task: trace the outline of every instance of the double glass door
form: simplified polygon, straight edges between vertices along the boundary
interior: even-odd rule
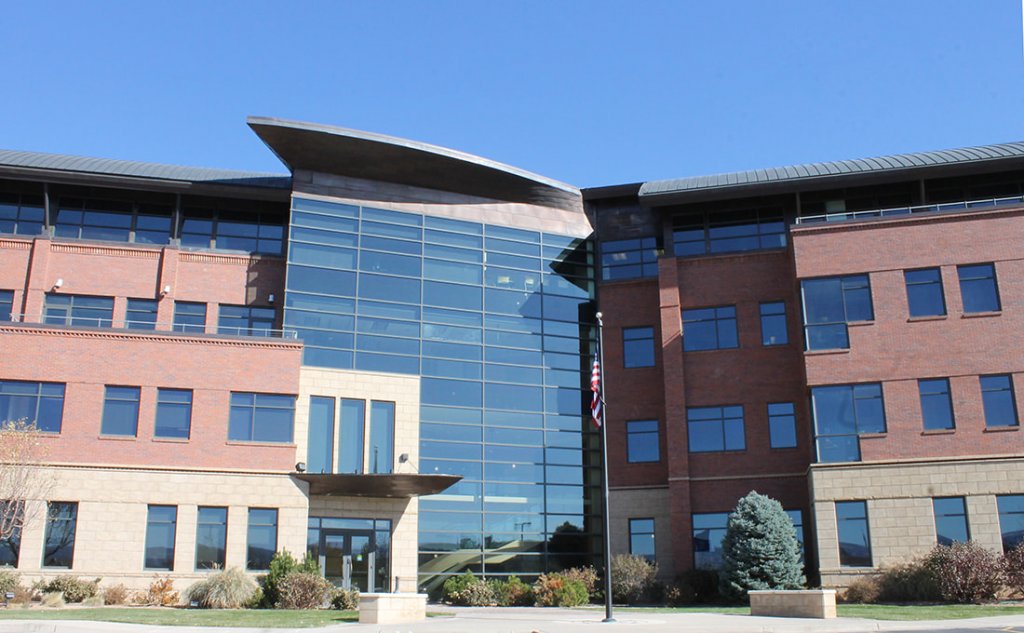
[[[375,587],[376,569],[376,544],[373,530],[336,530],[322,529],[320,535],[319,562],[326,578],[334,584],[345,589],[356,589],[363,593],[372,593],[379,589]]]

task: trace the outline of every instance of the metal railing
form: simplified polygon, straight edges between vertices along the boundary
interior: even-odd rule
[[[298,340],[297,331],[290,329],[274,329],[259,327],[242,327],[208,326],[163,322],[131,320],[115,320],[107,317],[55,316],[43,313],[27,314],[11,313],[7,319],[0,315],[0,325],[4,322],[72,328],[115,330],[134,333],[149,332],[164,334],[199,335],[214,335],[240,337],[273,338],[288,340]]]
[[[912,206],[870,210],[828,213],[820,215],[797,217],[796,224],[803,224],[861,219],[873,217],[889,217],[922,213],[948,212],[950,211],[983,209],[1024,204],[1024,196],[1006,197]]]

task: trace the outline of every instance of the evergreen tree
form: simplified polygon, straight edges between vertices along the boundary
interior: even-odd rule
[[[728,521],[726,534],[723,540],[723,566],[720,578],[720,587],[723,595],[733,599],[746,599],[748,590],[760,590],[801,589],[805,583],[800,556],[799,544],[795,535],[794,525],[778,501],[752,491],[739,501]]]

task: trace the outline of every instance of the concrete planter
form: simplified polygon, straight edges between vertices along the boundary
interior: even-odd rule
[[[809,590],[757,590],[749,592],[751,615],[758,616],[770,616],[812,618],[823,619],[836,617],[836,589],[811,589]]]
[[[367,624],[391,624],[421,621],[426,618],[426,609],[427,595],[414,593],[361,593],[359,597],[359,622]]]

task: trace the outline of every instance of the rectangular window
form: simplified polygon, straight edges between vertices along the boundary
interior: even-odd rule
[[[195,569],[200,570],[216,570],[225,568],[225,561],[227,525],[227,507],[204,507],[200,506],[198,510],[196,542],[196,556]]]
[[[13,526],[8,536],[0,540],[0,566],[17,567],[19,562],[22,526],[25,519],[24,512],[24,502],[0,501],[0,512],[6,517],[10,517],[9,524]]]
[[[805,560],[804,532],[803,523],[803,516],[801,510],[785,510],[791,521],[793,523],[795,535],[799,545],[801,563]]]
[[[694,554],[694,567],[700,569],[715,569],[720,567],[722,562],[722,542],[724,538],[728,522],[729,513],[692,513],[692,539]]]
[[[745,449],[745,434],[743,412],[743,406],[707,407],[692,407],[687,409],[687,421],[690,452],[740,451]]]
[[[784,302],[760,303],[760,315],[762,338],[763,346],[784,345],[788,343],[788,335],[785,306]]]
[[[179,332],[204,333],[205,329],[207,305],[203,303],[176,301],[174,307],[173,330]]]
[[[649,367],[655,366],[655,354],[654,327],[635,327],[633,328],[622,328],[624,368]]]
[[[154,436],[160,438],[189,439],[193,392],[190,390],[172,389],[158,388]]]
[[[94,327],[111,327],[112,321],[114,301],[113,297],[108,297],[47,293],[45,297],[43,322],[47,324],[71,326]]]
[[[684,351],[693,351],[738,348],[738,341],[736,311],[734,306],[719,307],[687,310],[682,310],[684,346]]]
[[[276,310],[272,307],[236,306],[221,304],[219,308],[218,321],[218,334],[241,336],[270,336],[275,324]]]
[[[681,257],[782,248],[786,246],[786,224],[782,213],[774,209],[744,209],[722,210],[717,209],[706,213],[688,213],[678,214],[673,217],[673,232],[674,254]]]
[[[986,264],[962,265],[957,267],[964,313],[995,312],[1002,310],[1000,302],[994,264]]]
[[[140,388],[136,387],[106,386],[101,428],[101,435],[126,436],[136,436],[139,412]]]
[[[177,506],[149,505],[145,541],[145,554],[144,569],[173,570],[175,545]]]
[[[295,397],[290,395],[232,392],[231,398],[228,440],[262,442],[291,443],[293,439],[293,425]]]
[[[819,462],[860,461],[860,454],[858,434],[887,432],[881,383],[864,384],[815,387],[811,390],[816,442]]]
[[[54,221],[54,236],[65,237],[79,239],[102,240],[128,242],[130,237],[132,222],[132,203],[122,201],[70,198],[60,197],[56,217]]]
[[[929,268],[917,270],[908,270],[904,272],[909,313],[910,317],[941,316],[946,314],[946,309],[940,268]]]
[[[942,378],[940,379],[925,379],[918,382],[923,424],[925,430],[954,429],[954,419],[948,379]]]
[[[0,197],[0,233],[27,235],[38,235],[42,233],[44,216],[43,200],[41,196],[12,194],[2,193]]]
[[[999,523],[1004,553],[1013,549],[1024,540],[1024,495],[1002,495],[996,497],[999,517]]]
[[[868,274],[836,277],[804,280],[801,285],[803,298],[806,346],[807,350],[845,349],[849,347],[847,323],[873,320],[873,308]]]
[[[365,400],[341,399],[341,407],[340,430],[338,440],[338,447],[339,457],[338,472],[348,474],[363,474],[363,456],[365,436]]]
[[[42,566],[47,567],[72,568],[73,564],[78,503],[74,502],[48,502],[47,509],[44,548]]]
[[[970,539],[965,501],[964,497],[949,497],[947,498],[933,498],[933,508],[937,540],[937,544],[948,546],[955,542],[966,542]]]
[[[13,320],[13,290],[0,290],[0,322],[4,322]]]
[[[984,409],[986,426],[991,427],[1018,426],[1018,418],[1012,379],[1010,375],[979,376]]]
[[[854,501],[840,502],[836,501],[835,505],[836,511],[840,565],[844,567],[872,567],[872,560],[868,518],[865,501]]]
[[[629,463],[656,462],[660,460],[658,420],[634,420],[627,422],[627,457]]]
[[[312,396],[310,400],[309,426],[307,448],[307,473],[333,473],[335,398]]]
[[[607,281],[611,280],[626,279],[657,276],[657,259],[660,252],[654,237],[602,242],[600,246],[602,262],[602,278]]]
[[[0,424],[23,420],[28,424],[34,424],[39,431],[50,433],[60,433],[61,429],[65,389],[65,385],[61,383],[47,383],[20,381],[0,381]]]
[[[792,448],[797,446],[795,410],[793,403],[768,403],[768,410],[770,441],[771,448]]]
[[[655,562],[655,522],[653,518],[644,518],[640,519],[629,519],[629,531],[630,553],[635,556],[640,556],[651,562]]]
[[[391,473],[393,469],[395,410],[395,403],[389,402],[371,401],[369,445],[370,473]]]
[[[277,531],[278,509],[256,508],[250,508],[248,512],[247,545],[247,555],[246,570],[267,570],[277,548]]]
[[[129,298],[127,301],[127,307],[125,321],[125,327],[129,329],[152,330],[156,328],[158,304],[157,300],[147,299],[135,299]]]

